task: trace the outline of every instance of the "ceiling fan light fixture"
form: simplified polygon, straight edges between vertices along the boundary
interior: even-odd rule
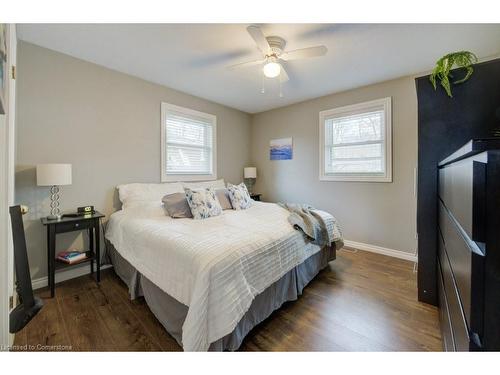
[[[274,61],[269,61],[264,65],[263,70],[264,75],[269,78],[274,78],[280,75],[281,69],[281,68],[280,64],[279,64]]]

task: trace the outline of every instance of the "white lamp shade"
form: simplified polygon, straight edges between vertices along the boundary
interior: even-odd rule
[[[245,167],[244,170],[244,178],[253,178],[253,179],[257,178],[257,171],[256,167]]]
[[[40,164],[36,166],[37,178],[37,186],[53,186],[68,185],[72,184],[72,168],[71,164]]]

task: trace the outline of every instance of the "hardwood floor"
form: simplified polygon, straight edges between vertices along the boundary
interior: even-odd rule
[[[425,350],[438,351],[442,349],[437,308],[417,302],[416,275],[410,262],[362,251],[340,250],[336,259],[307,286],[299,300],[285,304],[262,323],[251,331],[239,349],[245,351],[418,351]],[[15,336],[15,345],[18,350],[137,351],[172,351],[181,350],[177,343],[164,329],[151,312],[142,298],[135,301],[129,300],[125,284],[110,269],[103,272],[101,284],[97,285],[88,275],[56,285],[56,298],[50,299],[47,289],[38,293],[45,301],[45,306],[29,325]]]

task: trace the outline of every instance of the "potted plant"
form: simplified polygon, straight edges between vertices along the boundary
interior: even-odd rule
[[[435,90],[437,89],[437,81],[439,80],[440,84],[445,90],[449,97],[452,97],[451,87],[451,83],[456,84],[462,83],[469,79],[473,72],[473,68],[472,65],[478,61],[477,57],[474,53],[467,51],[461,51],[457,52],[451,53],[440,58],[436,63],[436,65],[429,78]],[[450,78],[453,78],[451,71],[454,67],[459,68],[463,68],[466,72],[463,78],[450,82]]]

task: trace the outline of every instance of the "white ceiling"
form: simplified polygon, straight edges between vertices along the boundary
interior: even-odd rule
[[[283,85],[284,98],[280,98],[276,79],[266,79],[267,92],[261,95],[262,76],[260,67],[256,66],[241,70],[227,70],[225,66],[262,57],[255,44],[246,31],[246,24],[19,24],[17,31],[20,39],[203,98],[251,113],[255,113],[332,93],[429,70],[437,59],[446,53],[459,50],[471,50],[481,58],[500,54],[500,24],[483,25],[391,24],[261,24],[265,36],[276,35],[283,37],[287,42],[286,50],[324,44],[330,52],[324,57],[287,62],[290,81]]]

